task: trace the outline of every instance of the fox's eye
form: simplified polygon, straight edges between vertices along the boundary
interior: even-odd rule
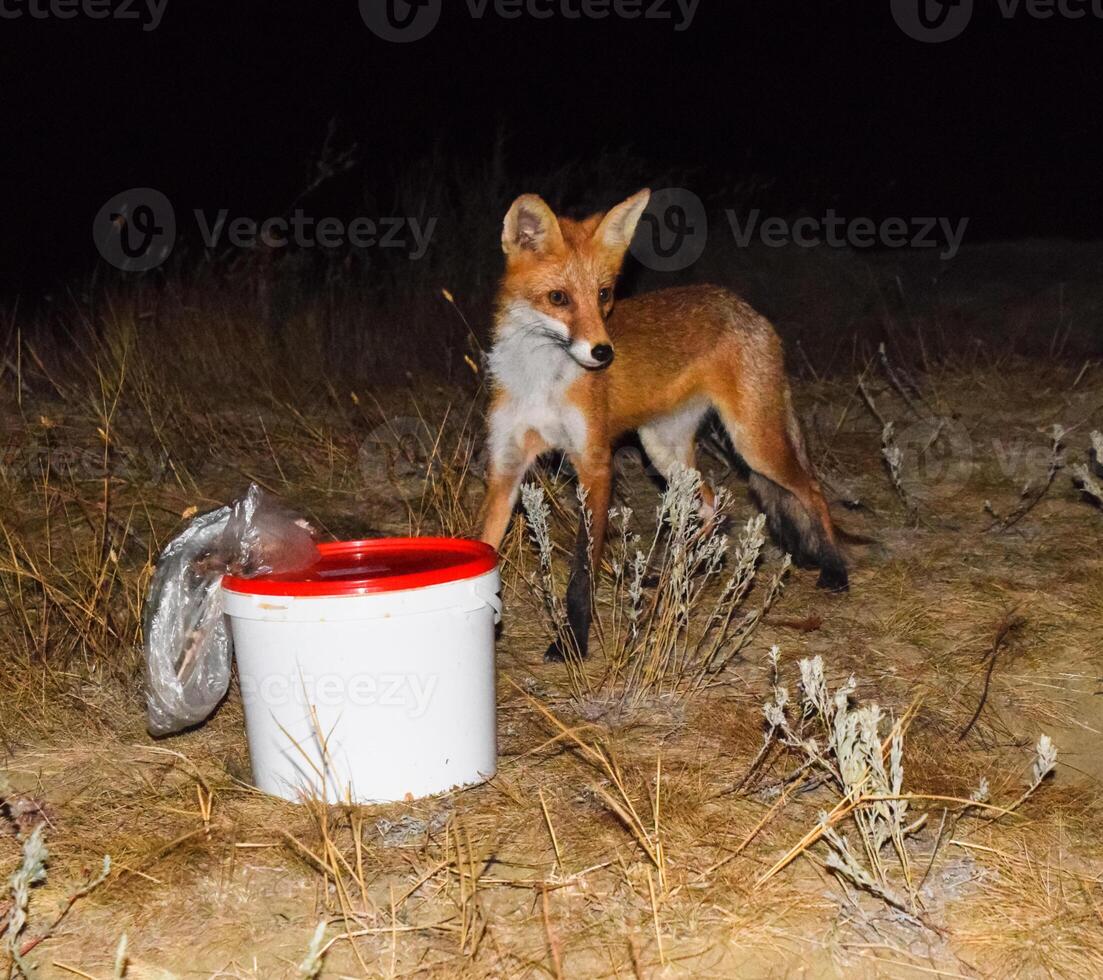
[[[598,294],[599,302],[604,304],[610,301],[612,297],[612,290],[608,287],[602,287]]]
[[[556,289],[549,292],[548,298],[552,305],[560,307],[567,306],[570,301],[568,294],[565,291]]]

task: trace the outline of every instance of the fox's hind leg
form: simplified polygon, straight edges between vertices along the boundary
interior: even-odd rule
[[[696,434],[702,420],[710,407],[707,401],[702,400],[684,405],[674,412],[656,419],[639,428],[638,433],[641,443],[651,462],[665,480],[669,480],[678,466],[696,469],[695,446]],[[711,486],[701,480],[702,516],[707,523],[713,517],[715,508],[715,496]]]
[[[798,422],[792,408],[788,387],[783,378],[780,385],[749,385],[734,392],[727,390],[716,393],[715,402],[722,421],[735,447],[751,471],[750,488],[765,513],[772,533],[798,566],[816,566],[820,568],[819,586],[834,591],[845,591],[848,586],[847,566],[836,544],[834,528],[826,501],[808,460]]]

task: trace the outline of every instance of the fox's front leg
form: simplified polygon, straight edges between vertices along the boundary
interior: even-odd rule
[[[491,413],[489,439],[489,463],[486,495],[481,516],[481,540],[499,550],[506,533],[517,499],[521,480],[538,455],[548,448],[546,442],[535,432],[530,430],[519,436],[508,428],[509,414],[499,409]]]
[[[519,486],[526,468],[524,460],[491,462],[487,485],[487,490],[482,512],[480,539],[497,550],[501,545],[508,527],[517,498]]]
[[[581,486],[585,491],[585,507],[591,514],[591,524],[588,532],[585,513],[580,512],[574,559],[566,595],[568,630],[567,642],[573,643],[574,649],[580,657],[587,657],[592,614],[592,585],[594,569],[600,570],[607,525],[611,491],[612,471],[611,451],[606,449],[596,452],[589,452],[584,456],[571,456]],[[550,645],[545,655],[545,661],[561,661],[565,659],[565,653],[561,646],[561,640],[557,640]]]

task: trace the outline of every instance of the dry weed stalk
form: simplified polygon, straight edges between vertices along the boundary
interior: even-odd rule
[[[1006,612],[997,623],[993,640],[988,655],[981,693],[977,707],[957,738],[959,742],[963,741],[978,721],[986,704],[991,681],[998,655],[1002,647],[1011,634],[1025,623],[1025,619],[1016,613],[1016,609],[1012,608]]]
[[[651,800],[649,819],[645,819],[629,791],[622,768],[608,743],[599,737],[589,742],[579,734],[580,730],[567,725],[543,704],[510,679],[510,683],[553,728],[558,733],[557,738],[570,742],[578,749],[581,757],[604,777],[612,788],[612,792],[600,785],[594,787],[594,791],[629,831],[658,874],[661,895],[667,895],[667,878],[665,854],[660,833],[662,762],[657,760],[655,793]]]
[[[984,509],[995,520],[984,530],[989,531],[997,527],[1001,530],[1008,530],[1016,525],[1038,505],[1052,486],[1057,475],[1065,465],[1063,441],[1067,431],[1059,424],[1053,424],[1050,433],[1051,441],[1046,476],[1036,488],[1030,480],[1024,485],[1020,493],[1021,503],[1011,513],[1005,516],[1000,514],[989,500],[985,500]]]
[[[338,942],[348,942],[364,975],[373,975],[356,940],[388,933],[392,938],[391,975],[395,974],[396,939],[398,931],[437,931],[455,935],[460,955],[475,959],[487,931],[487,919],[481,908],[480,885],[486,860],[478,854],[466,827],[455,817],[449,819],[443,829],[442,855],[396,899],[392,891],[390,907],[385,915],[370,896],[363,852],[365,809],[348,801],[337,806],[328,802],[328,774],[331,769],[327,735],[321,730],[314,706],[310,707],[314,738],[321,757],[317,758],[298,743],[291,740],[315,776],[313,792],[300,797],[312,820],[318,841],[313,847],[286,831],[282,835],[294,852],[322,875],[329,913],[343,924],[344,930],[323,943],[325,920],[320,924],[308,954],[299,968],[301,977],[316,976],[328,951]],[[416,926],[398,926],[397,916],[402,906],[426,881],[443,877],[443,887],[456,907],[456,915],[446,921]]]
[[[952,839],[950,843],[983,860],[987,871],[983,894],[971,904],[970,913],[955,929],[954,942],[984,976],[1056,977],[1089,980],[1103,975],[1103,910],[1099,901],[1099,874],[1085,874],[1083,864],[1058,844],[1057,853],[1050,859],[1038,856],[1038,828],[1029,828],[1001,848]]]
[[[926,822],[927,813],[910,820],[908,810],[913,801],[936,801],[958,804],[957,818],[983,809],[994,820],[1016,810],[1056,767],[1056,750],[1047,734],[1039,737],[1030,783],[1025,793],[1006,808],[989,804],[987,779],[968,799],[904,792],[904,733],[912,711],[893,724],[886,738],[881,736],[882,709],[875,703],[852,705],[857,683],[853,675],[833,692],[828,688],[821,656],[799,661],[801,697],[800,715],[792,722],[789,692],[780,682],[778,649],[770,651],[774,672],[773,696],[763,706],[767,725],[764,752],[774,741],[797,754],[801,761],[787,782],[807,778],[831,788],[838,799],[830,811],[821,811],[817,825],[758,879],[763,884],[819,841],[826,843],[825,866],[839,877],[927,926],[917,891],[926,875],[915,879],[907,841]],[[837,828],[849,819],[857,832],[857,850]]]
[[[1103,508],[1103,485],[1096,479],[1096,475],[1103,476],[1103,433],[1097,430],[1092,430],[1091,437],[1092,447],[1089,454],[1090,466],[1081,462],[1070,466],[1076,484],[1081,493],[1092,500],[1097,507]]]
[[[364,873],[361,850],[363,817],[357,808],[349,803],[341,808],[332,807],[329,801],[329,781],[333,768],[329,748],[329,734],[322,728],[315,706],[309,704],[312,738],[317,748],[317,754],[302,745],[281,725],[280,729],[293,745],[316,778],[309,791],[303,791],[300,801],[307,809],[314,823],[321,847],[316,852],[285,830],[283,836],[296,852],[322,874],[328,904],[331,881],[337,902],[336,912],[342,920],[345,930],[343,934],[330,940],[320,951],[321,957],[337,939],[347,939],[360,967],[367,973],[368,968],[354,939],[361,934],[365,916],[371,915],[374,923],[377,911],[369,895]],[[355,848],[354,860],[350,861],[338,843],[343,825],[351,833]]]
[[[733,550],[716,517],[706,523],[700,516],[700,473],[682,467],[672,474],[657,509],[655,531],[645,551],[638,535],[631,531],[632,511],[627,508],[610,512],[614,523],[610,553],[612,573],[607,606],[595,601],[595,632],[605,655],[604,676],[595,684],[578,655],[571,655],[573,644],[555,584],[549,505],[543,488],[531,483],[521,488],[531,539],[539,558],[539,575],[533,575],[530,584],[543,600],[547,620],[565,650],[568,679],[575,699],[593,699],[604,709],[635,710],[651,699],[682,699],[699,690],[737,654],[780,594],[791,559],[786,555],[768,583],[759,607],[746,613],[742,606],[755,580],[765,538],[765,519],[762,514],[747,521]],[[716,513],[722,515],[730,496],[722,490],[717,494]],[[588,533],[591,519],[580,494],[580,508]],[[731,571],[722,579],[725,562]]]
[[[298,975],[301,980],[316,980],[320,975],[323,965],[325,950],[323,943],[327,922],[323,919],[317,926],[311,940],[305,957],[298,967]]]
[[[881,455],[886,467],[892,486],[900,498],[907,512],[910,519],[914,519],[917,511],[917,507],[908,492],[903,481],[903,470],[904,456],[896,441],[894,423],[890,421],[883,426],[881,440]]]
[[[116,337],[110,345],[106,340],[90,357],[84,378],[62,386],[47,375],[47,380],[63,396],[67,408],[64,426],[48,413],[25,419],[19,451],[0,461],[0,488],[5,498],[0,524],[0,614],[9,616],[26,660],[55,658],[66,665],[78,656],[89,671],[106,665],[128,677],[131,670],[118,650],[136,653],[140,643],[141,603],[151,570],[147,564],[157,548],[134,526],[142,513],[148,519],[147,502],[123,504],[121,490],[145,483],[158,465],[148,451],[124,442],[119,419],[125,397],[141,387],[145,367],[135,367],[129,339]],[[69,429],[95,433],[95,447],[75,446]],[[127,557],[137,557],[141,563],[137,571],[128,567]]]
[[[911,412],[919,419],[924,419],[924,411],[917,401],[926,405],[919,386],[911,377],[903,366],[895,369],[888,356],[885,344],[881,342],[878,347],[878,357],[882,368],[889,382],[901,397]]]
[[[891,485],[903,504],[909,520],[914,521],[918,513],[918,508],[904,484],[903,477],[904,454],[896,442],[894,421],[886,420],[877,407],[875,401],[865,382],[865,372],[857,380],[858,389],[867,408],[881,427],[881,459],[885,466]],[[890,381],[898,382],[891,373],[882,344],[881,353],[883,363],[890,372]],[[912,411],[916,411],[913,403],[906,396],[904,388],[899,388]]]
[[[116,948],[113,973],[113,980],[124,980],[129,963],[128,948],[128,936],[124,931]]]
[[[25,658],[43,660],[55,654],[63,661],[77,654],[88,667],[110,660],[116,649],[136,649],[140,635],[140,608],[147,575],[143,570],[137,583],[126,582],[120,568],[120,551],[134,542],[133,510],[122,523],[115,519],[109,499],[102,503],[99,520],[80,505],[81,491],[75,482],[67,488],[44,476],[39,488],[42,513],[46,516],[46,547],[33,551],[26,536],[0,519],[0,611],[5,611],[17,626]]]
[[[10,876],[8,884],[11,896],[10,907],[6,914],[7,922],[4,934],[4,944],[11,960],[9,976],[31,979],[38,975],[36,969],[26,959],[32,950],[50,938],[56,931],[78,900],[99,887],[109,876],[111,869],[111,858],[105,855],[101,870],[68,896],[57,915],[35,937],[25,940],[21,939],[28,922],[31,888],[46,882],[49,850],[45,842],[46,822],[38,822],[22,841],[20,866]],[[125,944],[122,955],[125,961]]]
[[[23,841],[21,864],[8,880],[12,904],[7,914],[8,920],[5,935],[5,944],[12,961],[12,970],[16,976],[29,976],[31,968],[23,958],[20,937],[27,923],[31,888],[46,881],[46,865],[50,854],[45,843],[45,823],[39,823]]]
[[[374,427],[375,437],[361,446],[361,466],[384,467],[387,481],[406,511],[408,533],[412,536],[437,533],[456,537],[470,533],[474,523],[469,496],[477,455],[478,436],[473,427],[478,401],[472,400],[460,418],[449,404],[444,410],[439,422],[431,424],[424,415],[420,404],[415,403],[416,416],[392,421],[382,406],[376,405],[382,420]]]
[[[454,878],[456,886],[452,899],[456,907],[458,919],[457,941],[459,954],[475,959],[487,929],[487,920],[481,908],[479,892],[479,884],[484,864],[477,856],[467,829],[457,817],[450,819],[445,829],[444,852],[445,873]]]

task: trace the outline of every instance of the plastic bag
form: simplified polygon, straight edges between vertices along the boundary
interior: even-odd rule
[[[247,577],[304,570],[320,558],[309,526],[252,483],[246,494],[234,503],[198,517],[166,547],[159,558],[147,599],[143,618],[148,726],[151,735],[165,735],[205,721],[225,694],[230,680],[232,641],[222,607],[220,584],[225,573]]]

